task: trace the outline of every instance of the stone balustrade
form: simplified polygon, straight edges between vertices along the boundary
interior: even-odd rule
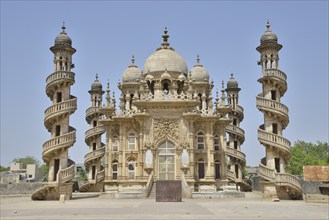
[[[86,117],[88,117],[93,114],[97,112],[98,112],[98,111],[100,107],[89,107],[86,111]]]
[[[226,129],[227,132],[232,133],[237,135],[244,140],[244,136],[245,134],[244,130],[239,127],[235,126],[230,124],[230,125],[227,126]]]
[[[56,72],[55,72],[47,77],[46,82],[47,86],[58,80],[65,79],[71,80],[74,81],[75,79],[75,74],[73,72],[67,71],[58,71]]]
[[[264,73],[263,72],[263,76],[267,76],[274,77],[278,78],[284,81],[288,80],[287,79],[287,78],[286,74],[282,71],[278,69],[266,69]]]
[[[69,181],[73,179],[75,172],[74,168],[75,164],[72,164],[72,165],[66,168],[59,171],[58,176],[58,182],[60,183],[64,183]]]
[[[246,157],[244,153],[236,149],[230,148],[228,147],[226,150],[226,154],[228,154],[228,155],[239,159],[243,161],[245,161],[245,159]]]
[[[105,170],[104,169],[102,170],[98,172],[97,171],[96,178],[95,177],[96,181],[96,182],[100,182],[104,180],[105,178]]]
[[[291,185],[295,187],[296,188],[301,191],[302,190],[300,181],[296,176],[286,173],[277,173],[275,176],[275,180],[277,184],[284,185]]]
[[[259,129],[258,130],[258,140],[262,143],[266,143],[271,145],[272,146],[278,147],[282,149],[283,150],[290,152],[290,146],[291,144],[289,140],[279,135],[264,131],[265,130]]]
[[[105,152],[105,146],[101,148],[99,148],[86,154],[84,158],[85,162],[84,162],[85,164],[94,159],[96,159],[104,156]]]
[[[58,103],[52,105],[46,109],[44,113],[45,119],[46,122],[52,115],[56,114],[60,114],[63,112],[68,111],[72,111],[76,110],[77,106],[77,98],[73,98],[75,99],[72,99]]]
[[[48,153],[53,150],[55,150],[59,147],[68,146],[72,146],[76,139],[76,130],[72,131],[63,135],[53,138],[47,141],[43,144],[43,156],[44,156]]]
[[[94,127],[90,129],[88,129],[85,133],[85,140],[89,139],[90,137],[95,135],[104,133],[105,131],[105,130],[104,126],[97,126],[95,127]]]
[[[256,104],[258,108],[263,108],[276,110],[277,111],[284,115],[287,119],[288,117],[288,107],[281,103],[273,100],[267,99],[263,97],[259,96],[257,96],[256,100]]]
[[[170,101],[175,100],[173,101],[188,100],[192,100],[191,95],[187,94],[186,94],[183,92],[179,94],[178,95],[176,91],[172,92],[174,93],[166,92],[162,92],[160,96],[154,95],[151,92],[143,94],[141,97],[141,100],[150,101]]]
[[[227,175],[228,179],[233,180],[235,180],[236,179],[235,174],[233,171],[229,170],[227,170]]]
[[[262,164],[259,164],[258,172],[260,176],[269,181],[274,182],[275,180],[275,170],[269,168]]]

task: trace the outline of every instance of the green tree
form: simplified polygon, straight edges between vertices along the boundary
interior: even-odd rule
[[[80,170],[76,173],[75,180],[78,181],[87,181],[88,179],[87,175],[85,170]]]
[[[39,168],[38,170],[41,176],[41,181],[48,181],[49,167],[48,168],[47,164],[42,164]]]
[[[11,170],[10,169],[9,167],[4,167],[0,165],[0,172],[7,171]]]
[[[314,165],[329,166],[329,146],[327,142],[321,142],[319,141],[315,144],[302,141],[298,140],[291,149],[292,155],[287,165],[286,170],[289,173],[296,175],[303,175],[303,166]]]
[[[31,156],[25,156],[27,157],[20,158],[16,158],[11,162],[17,163],[21,163],[23,167],[23,169],[26,169],[26,165],[29,164],[37,164],[39,166],[40,163],[35,157]]]

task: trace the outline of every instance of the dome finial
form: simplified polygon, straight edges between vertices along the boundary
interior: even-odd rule
[[[94,81],[98,81],[98,73],[96,73],[96,80]]]
[[[132,60],[131,58],[132,64],[136,64],[133,62],[135,61],[134,54],[132,54]]]
[[[197,62],[194,66],[194,67],[199,66],[199,67],[203,67],[204,66],[200,64],[200,57],[198,53],[197,56],[196,60]]]
[[[231,79],[234,79],[233,74],[232,72],[231,75]]]
[[[135,61],[134,54],[132,54],[131,63],[132,64],[128,66],[130,67],[138,67],[135,65]]]
[[[268,31],[270,31],[270,22],[268,18],[267,21],[267,25],[266,26]]]
[[[163,46],[161,47],[165,49],[169,48],[170,43],[168,41],[169,35],[167,34],[168,32],[167,27],[165,27],[164,32],[163,36],[162,34],[163,42],[161,45]]]
[[[66,29],[65,25],[65,21],[63,21],[62,28],[62,32],[60,33],[65,33],[65,29]]]

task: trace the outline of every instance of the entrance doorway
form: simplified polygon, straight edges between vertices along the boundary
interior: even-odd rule
[[[53,177],[54,181],[57,181],[57,174],[59,170],[60,160],[59,159],[55,159],[54,162],[54,179]]]
[[[175,178],[175,156],[176,152],[175,150],[175,146],[172,142],[168,141],[164,141],[166,142],[162,142],[159,146],[158,166],[159,180],[174,180]]]

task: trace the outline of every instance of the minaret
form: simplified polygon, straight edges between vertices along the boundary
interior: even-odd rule
[[[226,131],[229,136],[227,154],[231,157],[229,161],[230,161],[229,167],[231,171],[235,173],[235,182],[242,182],[242,170],[246,164],[245,155],[241,150],[241,146],[245,139],[244,130],[240,128],[240,122],[243,120],[244,116],[243,108],[238,105],[239,97],[239,91],[241,90],[238,86],[238,82],[234,78],[232,73],[231,77],[227,83],[227,87],[225,90],[227,94],[228,100],[228,104],[232,107],[232,111],[228,113],[228,117],[233,121],[226,127]]]
[[[103,165],[101,164],[101,160],[105,153],[105,144],[101,142],[101,136],[105,133],[105,129],[103,125],[100,125],[99,121],[103,114],[99,112],[99,109],[102,105],[102,95],[105,93],[102,89],[102,85],[98,79],[98,74],[96,74],[96,78],[94,82],[93,82],[89,91],[90,96],[91,100],[91,106],[86,111],[86,120],[90,127],[85,134],[85,141],[89,148],[89,152],[85,156],[84,164],[88,173],[88,178],[89,182],[95,183],[99,181],[99,178],[97,178],[97,174],[103,170]]]
[[[49,171],[48,182],[57,182],[59,187],[70,183],[74,176],[74,162],[68,158],[68,149],[73,146],[76,140],[76,129],[70,126],[69,119],[70,115],[74,113],[77,107],[77,98],[71,95],[70,90],[71,86],[75,83],[75,73],[70,70],[73,68],[72,60],[72,56],[76,51],[72,46],[72,41],[65,31],[65,26],[63,24],[61,33],[56,37],[54,46],[50,48],[54,55],[54,72],[46,78],[46,93],[52,102],[52,105],[45,110],[45,114],[44,125],[51,134],[51,138],[43,144],[43,150],[42,157],[49,167]],[[68,185],[67,190],[67,196],[71,197],[72,189]]]
[[[287,90],[287,75],[279,69],[279,51],[282,47],[282,45],[278,43],[277,35],[271,31],[269,21],[267,21],[266,30],[260,40],[260,45],[256,48],[260,55],[260,64],[262,67],[262,77],[258,80],[262,85],[263,91],[256,98],[257,107],[264,115],[264,124],[261,125],[258,130],[258,140],[266,148],[266,156],[262,160],[259,169],[259,173],[261,177],[270,182],[275,183],[280,179],[280,186],[276,185],[277,195],[273,195],[273,188],[268,190],[269,196],[276,197],[280,192],[280,188],[284,186],[283,182],[290,186],[292,179],[285,174],[285,168],[290,157],[291,157],[290,146],[290,141],[283,137],[283,131],[287,126],[289,122],[288,107],[281,103],[281,99]],[[290,193],[300,189],[296,186],[288,188],[291,190],[283,189],[282,191]],[[265,193],[268,188],[266,189],[270,184],[265,185]],[[294,183],[299,183],[298,178]]]

